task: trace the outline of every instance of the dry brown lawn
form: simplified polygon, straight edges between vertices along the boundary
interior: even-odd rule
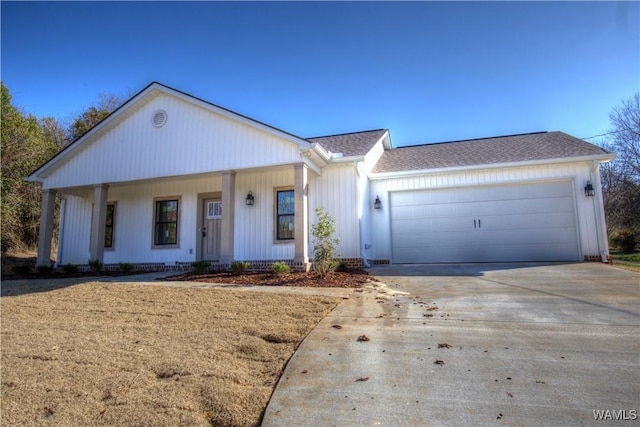
[[[1,313],[1,425],[6,426],[46,425],[209,426],[258,426],[267,403],[285,365],[298,344],[318,322],[340,302],[337,298],[246,292],[222,289],[196,289],[128,284],[88,283],[65,287],[49,287],[22,281],[2,284]]]

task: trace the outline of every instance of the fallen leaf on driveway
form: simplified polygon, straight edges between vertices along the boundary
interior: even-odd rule
[[[439,343],[438,346],[438,348],[452,348],[452,346],[447,343]]]
[[[439,359],[435,361],[434,364],[441,365],[445,365],[445,362],[442,360]]]
[[[368,381],[369,379],[369,377],[361,377],[357,379],[356,378],[356,382],[361,382]]]
[[[342,326],[337,324],[335,324],[331,326],[333,327],[331,328],[338,329],[342,329]]]
[[[369,337],[365,336],[367,335],[362,335],[357,338],[357,341],[362,342],[370,341]]]

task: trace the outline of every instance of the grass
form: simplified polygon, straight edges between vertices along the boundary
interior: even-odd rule
[[[613,248],[610,252],[616,266],[629,270],[633,271],[640,272],[640,250],[637,250],[632,253],[624,253]]]
[[[2,315],[1,333],[2,339],[1,424],[5,426],[38,425],[160,425],[183,426],[259,426],[266,405],[286,363],[301,340],[339,302],[336,298],[277,294],[217,289],[196,289],[127,284],[86,283],[64,287],[6,281],[3,285],[0,303]]]

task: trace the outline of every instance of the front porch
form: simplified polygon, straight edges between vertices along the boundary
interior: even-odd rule
[[[206,260],[221,266],[229,266],[234,260],[251,261],[257,268],[276,261],[286,260],[294,269],[309,270],[309,168],[304,162],[257,169],[231,170],[199,175],[119,183],[107,183],[86,187],[42,190],[43,206],[41,220],[37,265],[49,265],[56,198],[60,198],[61,207],[57,265],[74,264],[87,264],[89,260],[97,260],[107,266],[128,263],[135,265],[163,265],[168,269],[182,269],[195,261]],[[203,249],[205,213],[203,202],[210,195],[216,196],[221,204],[219,235],[219,256],[215,259],[208,259]],[[294,193],[293,238],[278,241],[276,191],[284,187]],[[250,191],[255,200],[253,205],[246,205],[246,198]],[[167,211],[166,215],[158,213],[158,206]],[[158,239],[158,233],[167,233],[162,239]]]

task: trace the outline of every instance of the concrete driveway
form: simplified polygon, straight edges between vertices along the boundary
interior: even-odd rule
[[[536,264],[402,265],[376,267],[369,270],[379,281],[344,301],[310,333],[291,359],[266,410],[262,426],[369,426],[484,425],[532,426],[549,425],[640,425],[640,274],[596,263],[544,265]],[[593,411],[598,411],[608,421],[597,421]]]

